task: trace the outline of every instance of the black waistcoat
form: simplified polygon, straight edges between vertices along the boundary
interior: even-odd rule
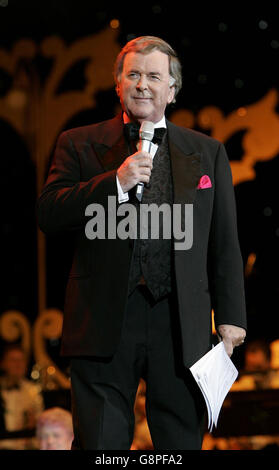
[[[172,279],[172,222],[172,214],[173,192],[171,169],[167,135],[166,134],[153,159],[153,166],[149,184],[145,186],[141,205],[145,208],[151,204],[156,204],[156,208],[166,203],[167,209],[163,216],[159,216],[159,238],[155,239],[151,237],[151,222],[154,228],[158,227],[156,218],[148,218],[148,238],[144,239],[140,236],[140,224],[142,221],[140,214],[140,203],[133,197],[128,201],[134,203],[137,209],[138,230],[138,234],[137,238],[134,242],[134,248],[130,273],[129,288],[129,295],[134,290],[137,284],[142,283],[146,284],[153,297],[156,301],[171,292]],[[165,238],[163,231],[163,223],[169,232],[169,238]]]

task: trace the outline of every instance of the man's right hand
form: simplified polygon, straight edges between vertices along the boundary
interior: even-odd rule
[[[120,184],[124,193],[128,191],[140,182],[147,183],[149,182],[152,168],[153,166],[152,159],[151,155],[147,152],[143,151],[139,151],[126,158],[122,164],[117,171],[117,176]]]

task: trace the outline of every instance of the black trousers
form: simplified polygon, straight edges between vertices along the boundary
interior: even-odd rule
[[[154,449],[174,450],[201,449],[205,409],[203,399],[190,371],[183,366],[177,304],[173,295],[168,296],[156,303],[151,297],[146,286],[138,286],[128,299],[121,340],[115,355],[110,358],[72,358],[71,365],[72,407],[74,431],[73,449],[94,450],[129,450],[133,440],[134,426],[134,403],[138,385],[141,377],[146,381],[146,415]]]

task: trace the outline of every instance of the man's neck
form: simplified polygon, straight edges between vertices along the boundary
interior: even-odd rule
[[[22,379],[18,377],[6,376],[8,375],[4,376],[3,377],[3,382],[4,386],[10,388],[8,387],[18,386],[20,383]]]

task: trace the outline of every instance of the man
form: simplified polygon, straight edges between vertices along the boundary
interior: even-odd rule
[[[209,137],[174,125],[165,119],[165,109],[175,98],[181,86],[181,67],[173,49],[161,39],[147,36],[134,39],[125,46],[117,58],[115,68],[116,89],[124,112],[112,120],[64,132],[59,138],[54,158],[46,184],[39,199],[38,214],[40,228],[47,233],[63,230],[75,230],[77,235],[76,250],[66,292],[62,347],[62,354],[72,356],[71,373],[74,434],[73,448],[92,449],[129,449],[133,439],[134,420],[133,406],[140,377],[146,381],[146,412],[154,449],[200,449],[202,441],[203,402],[189,370],[190,366],[211,348],[211,309],[215,309],[215,324],[229,354],[244,340],[246,324],[241,256],[237,236],[234,197],[229,164],[223,145]],[[140,204],[177,205],[182,207],[181,227],[187,226],[184,205],[193,205],[193,245],[186,250],[174,244],[175,237],[169,238],[162,236],[162,217],[159,238],[123,237],[116,231],[115,237],[104,234],[98,238],[85,235],[88,218],[98,206],[104,207],[104,219],[107,224],[113,216],[109,206],[109,198],[115,197],[117,209],[126,201],[140,214]],[[157,140],[148,153],[137,148],[138,136],[130,123],[140,123],[150,121],[167,132],[161,132],[161,143]],[[134,195],[139,182],[145,184],[141,203]],[[120,211],[116,217],[117,224],[122,221]]]
[[[3,374],[0,378],[0,397],[2,402],[4,423],[4,430],[9,432],[16,431],[21,431],[35,428],[37,419],[44,408],[43,396],[39,387],[31,381],[26,378],[27,366],[28,366],[25,352],[20,345],[14,344],[10,344],[5,347],[1,359],[1,367]],[[4,439],[0,444],[0,449],[22,449],[27,448],[33,445],[33,440],[29,438],[19,438],[17,439]]]

